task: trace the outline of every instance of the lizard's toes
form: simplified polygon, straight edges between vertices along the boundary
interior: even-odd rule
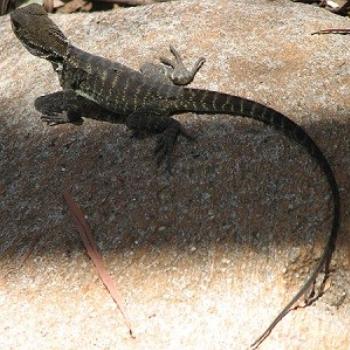
[[[160,136],[157,142],[154,152],[156,159],[157,167],[158,165],[158,168],[165,159],[166,165],[166,169],[171,175],[172,161],[172,155],[174,147],[174,142],[168,138],[163,135],[161,136]]]
[[[67,121],[67,115],[64,111],[63,113],[53,113],[49,115],[44,114],[44,115],[41,116],[41,120],[45,122],[50,126],[59,124],[66,123]]]

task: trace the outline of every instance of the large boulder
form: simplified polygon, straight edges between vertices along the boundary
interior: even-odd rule
[[[180,139],[174,157],[173,177],[168,176],[162,167],[158,169],[152,155],[155,137],[135,141],[123,125],[87,120],[81,126],[65,125],[50,127],[43,123],[32,105],[36,97],[59,89],[58,80],[49,63],[30,55],[11,32],[9,17],[0,17],[0,121],[0,343],[2,349],[245,349],[265,328],[302,285],[320,256],[330,231],[332,216],[331,193],[323,173],[302,147],[267,125],[238,117],[186,114],[176,117],[197,136],[196,144]],[[325,295],[310,307],[292,312],[280,322],[261,348],[268,349],[348,349],[350,341],[350,246],[349,242],[350,104],[350,36],[311,36],[311,32],[330,27],[350,27],[350,21],[322,9],[290,1],[244,0],[194,0],[169,2],[147,6],[87,14],[51,16],[73,43],[85,50],[137,68],[144,62],[157,62],[159,56],[167,56],[170,42],[180,51],[189,65],[202,55],[207,60],[192,85],[250,98],[277,109],[302,126],[323,150],[334,171],[340,187],[342,203],[342,224]],[[86,214],[106,264],[124,297],[137,339],[130,338],[120,313],[104,288],[84,250],[62,196],[64,190],[69,190]]]

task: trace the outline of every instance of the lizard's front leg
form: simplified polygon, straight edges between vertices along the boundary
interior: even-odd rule
[[[126,123],[127,127],[133,130],[137,134],[144,132],[144,131],[152,133],[161,133],[154,151],[158,167],[164,159],[166,162],[166,167],[169,173],[171,172],[171,158],[178,136],[181,135],[193,141],[194,137],[186,131],[178,121],[165,115],[160,115],[160,112],[154,111],[151,109],[141,109],[129,115],[126,119]]]
[[[42,113],[41,119],[45,121],[50,125],[53,125],[67,123],[82,123],[82,117],[95,118],[111,122],[121,122],[120,118],[117,114],[106,109],[100,106],[96,103],[84,97],[78,95],[72,90],[62,90],[54,93],[39,97],[35,101],[35,109]]]
[[[202,57],[197,60],[191,70],[186,68],[180,55],[174,47],[170,45],[170,50],[176,60],[169,59],[164,57],[159,58],[165,66],[148,63],[144,64],[140,69],[143,74],[159,82],[164,83],[172,83],[178,85],[188,85],[194,78],[196,74],[201,67],[205,63],[205,58]]]
[[[82,121],[81,116],[82,102],[73,90],[65,90],[63,91],[59,91],[54,93],[39,97],[35,100],[34,105],[36,110],[42,113],[41,119],[46,122],[50,125],[54,125],[58,124],[80,122]]]

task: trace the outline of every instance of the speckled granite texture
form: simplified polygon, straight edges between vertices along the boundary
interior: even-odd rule
[[[174,175],[170,178],[156,167],[152,155],[155,138],[138,141],[130,138],[125,126],[86,120],[82,126],[66,125],[49,127],[42,123],[33,106],[34,97],[58,90],[58,82],[49,64],[30,55],[11,33],[8,15],[0,19],[0,349],[244,349],[257,336],[298,289],[320,254],[330,230],[331,213],[330,192],[323,174],[302,148],[271,128],[253,121],[225,116],[200,116],[187,114],[177,117],[199,138],[194,144],[181,139],[175,154]],[[73,42],[81,48],[137,68],[145,61],[156,61],[160,55],[168,55],[168,46],[171,42],[191,64],[200,56],[208,58],[192,85],[251,98],[280,110],[305,128],[324,151],[335,171],[342,197],[342,224],[327,293],[311,307],[290,313],[276,328],[260,349],[350,349],[350,264],[349,223],[350,151],[350,36],[310,36],[311,31],[332,27],[350,27],[350,21],[318,8],[288,1],[232,0],[179,1],[101,13],[52,16]],[[69,190],[85,212],[109,271],[118,284],[134,327],[136,339],[130,338],[119,312],[97,276],[73,225],[62,196],[64,189]],[[26,263],[21,263],[35,239],[39,239]]]

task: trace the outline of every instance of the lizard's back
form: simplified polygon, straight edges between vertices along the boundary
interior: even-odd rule
[[[136,110],[142,109],[151,106],[155,103],[161,108],[163,100],[169,109],[169,103],[183,93],[183,88],[172,85],[162,83],[126,66],[99,56],[90,54],[73,46],[70,46],[67,57],[63,64],[62,69],[57,70],[60,80],[63,89],[73,89],[78,94],[96,102],[105,108],[122,115],[127,115]]]

